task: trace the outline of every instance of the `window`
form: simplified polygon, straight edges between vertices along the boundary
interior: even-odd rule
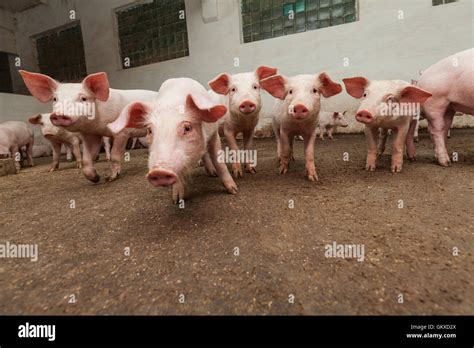
[[[0,52],[0,93],[13,93],[13,89],[11,76],[10,69],[9,54],[5,52]]]
[[[435,6],[445,4],[456,2],[458,0],[432,0],[432,5]]]
[[[149,3],[134,6],[121,9],[116,12],[118,25],[119,40],[122,64],[123,68],[134,67],[182,57],[189,56],[189,53],[184,0],[155,0]]]
[[[241,0],[241,8],[243,32],[243,39],[244,43],[307,31],[357,21],[356,0]]]
[[[48,75],[60,81],[79,81],[87,75],[82,34],[80,24],[77,23],[72,26],[65,28],[58,29],[36,37],[36,42],[38,65],[41,73]]]

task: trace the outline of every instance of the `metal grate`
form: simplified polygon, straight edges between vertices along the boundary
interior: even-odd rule
[[[125,68],[139,66],[182,57],[189,56],[188,40],[185,12],[185,7],[184,0],[155,0],[149,3],[134,6],[123,9],[116,12],[117,17],[122,65]]]
[[[357,19],[356,0],[241,0],[241,8],[243,31],[243,39],[244,43],[250,42],[303,32],[356,21]]]
[[[38,65],[41,72],[54,78],[60,81],[78,81],[85,77],[87,73],[82,35],[80,23],[71,27],[56,30],[36,37],[36,42]]]

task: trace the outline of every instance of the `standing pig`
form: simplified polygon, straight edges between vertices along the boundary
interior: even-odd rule
[[[58,127],[52,124],[50,118],[51,113],[46,113],[44,114],[40,114],[33,116],[28,119],[29,123],[40,126],[42,135],[51,143],[53,151],[53,162],[49,171],[52,172],[58,170],[62,144],[71,151],[73,152],[76,160],[77,168],[82,168],[82,158],[80,148],[80,141],[79,134],[77,133],[70,132],[61,127]]]
[[[474,115],[474,48],[472,48],[453,55],[442,60],[425,70],[419,80],[417,86],[429,92],[433,95],[423,106],[423,112],[424,116],[428,122],[428,128],[435,146],[435,156],[441,166],[449,166],[450,160],[446,147],[446,138],[452,123],[455,112],[459,112]],[[412,135],[415,131],[415,125],[410,130]]]
[[[227,108],[223,104],[218,104],[197,81],[187,78],[177,78],[165,81],[162,85],[154,102],[134,102],[126,106],[116,121],[108,125],[113,134],[121,133],[126,128],[147,127],[147,138],[149,145],[149,155],[147,180],[155,187],[172,185],[172,200],[176,203],[185,198],[185,180],[190,171],[204,155],[208,155],[218,175],[229,193],[237,194],[237,187],[225,164],[218,160],[218,152],[221,148],[217,121],[226,114]]]
[[[324,141],[324,135],[327,130],[328,138],[332,140],[333,138],[332,134],[336,130],[338,126],[347,127],[348,123],[344,117],[346,112],[340,113],[342,112],[325,112],[321,111],[319,115],[319,121],[320,139]]]
[[[0,123],[0,158],[12,157],[14,160],[16,172],[19,173],[21,165],[20,166],[21,156],[21,148],[25,146],[28,164],[30,166],[34,166],[32,156],[34,141],[34,136],[33,132],[24,122],[16,121],[8,121],[6,122]]]
[[[239,149],[237,144],[236,137],[239,133],[243,133],[244,150],[251,150],[256,125],[257,125],[261,108],[260,83],[261,80],[276,74],[277,69],[264,66],[261,66],[254,72],[241,73],[232,75],[225,73],[221,74],[213,80],[209,82],[209,85],[214,92],[226,96],[218,100],[227,106],[228,110],[227,114],[222,119],[223,132],[230,149],[237,152]],[[232,169],[234,177],[242,177],[243,173],[240,163],[232,163]],[[246,170],[250,173],[256,173],[255,167],[250,163],[245,164]],[[208,172],[213,172],[210,162],[205,158],[204,163]]]
[[[415,151],[414,147],[409,146],[409,140],[407,136],[410,125],[416,123],[415,117],[419,114],[420,107],[431,95],[431,94],[404,81],[396,80],[370,81],[364,77],[355,77],[343,79],[348,94],[358,99],[362,99],[356,115],[356,120],[361,123],[365,124],[365,134],[367,139],[368,147],[366,166],[366,170],[374,171],[376,167],[379,131],[382,127],[382,137],[386,138],[388,129],[392,129],[396,135],[393,141],[392,148],[391,170],[393,173],[402,171],[404,146],[405,142],[407,143],[407,154],[410,159],[414,159]]]
[[[293,153],[293,144],[295,136],[301,135],[304,140],[306,166],[306,177],[311,181],[317,181],[318,178],[314,162],[314,144],[316,136],[316,127],[318,123],[318,118],[320,110],[320,101],[321,95],[327,98],[336,95],[342,91],[341,85],[334,83],[326,73],[321,73],[318,75],[311,75],[307,74],[290,77],[286,77],[279,75],[273,76],[259,82],[264,89],[277,99],[273,108],[273,125],[274,131],[277,141],[277,153],[280,164],[280,174],[285,174],[288,169],[289,161]]]
[[[109,88],[109,84],[106,73],[102,72],[88,75],[81,83],[60,83],[46,75],[19,70],[31,94],[44,103],[53,101],[53,111],[50,118],[53,125],[62,127],[68,131],[80,133],[83,144],[83,157],[82,162],[84,177],[93,182],[98,182],[100,178],[95,169],[93,163],[101,148],[103,137],[113,137],[113,145],[111,151],[111,174],[105,179],[109,182],[118,178],[121,170],[121,164],[125,151],[125,146],[129,137],[146,135],[145,129],[124,129],[122,133],[113,134],[106,125],[116,120],[123,108],[132,101],[150,101],[157,97],[157,92],[142,90],[121,90]]]

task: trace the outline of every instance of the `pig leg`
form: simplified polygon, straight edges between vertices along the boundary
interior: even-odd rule
[[[226,165],[218,160],[218,151],[222,149],[220,138],[216,132],[209,141],[208,145],[208,149],[209,155],[216,170],[217,174],[221,180],[228,192],[232,194],[236,194],[238,190],[237,191],[237,186],[234,181],[228,170]]]
[[[279,170],[280,174],[286,174],[288,170],[289,162],[291,154],[291,151],[290,138],[295,136],[292,134],[290,135],[289,133],[283,130],[280,133],[280,149],[281,153],[280,160],[280,166]]]
[[[72,150],[73,153],[76,160],[76,164],[77,168],[82,168],[82,157],[80,147],[80,142],[78,139],[71,144]]]
[[[30,140],[27,145],[26,148],[27,162],[30,167],[32,167],[34,166],[33,159],[32,155],[33,153],[34,137],[31,137]]]
[[[392,148],[391,169],[392,173],[400,172],[402,171],[403,161],[404,146],[407,138],[407,134],[410,126],[410,124],[406,124],[396,129],[396,133],[395,137],[393,141]]]
[[[368,147],[366,163],[366,170],[371,171],[375,171],[376,167],[377,157],[377,148],[378,128],[376,127],[368,127],[366,126],[364,131],[365,133]]]
[[[111,153],[110,149],[111,147],[110,142],[110,138],[108,137],[103,137],[103,144],[106,155],[106,160],[109,161],[111,160]]]
[[[419,120],[412,120],[410,123],[408,131],[406,138],[406,146],[407,156],[411,161],[415,161],[416,159],[416,155],[415,140],[414,136],[416,131],[416,128],[419,124]]]
[[[449,103],[447,100],[442,100],[438,99],[431,101],[430,98],[425,103],[423,107],[428,124],[428,128],[435,148],[435,156],[439,164],[446,167],[450,164],[450,159],[446,147],[445,112],[446,114]]]
[[[314,162],[314,147],[316,136],[316,129],[311,133],[304,135],[305,158],[305,162],[306,174],[307,179],[313,182],[318,181],[318,178]]]
[[[14,161],[14,165],[16,170],[16,174],[18,174],[20,172],[21,166],[20,161],[21,163],[21,152],[20,148],[16,145],[15,145],[10,148],[11,157]]]
[[[97,173],[94,167],[93,162],[100,150],[102,141],[102,137],[97,135],[89,134],[82,134],[83,140],[83,160],[82,158],[83,165],[83,172],[86,178],[92,182],[96,183],[100,180],[100,176]]]
[[[203,155],[202,160],[202,161],[207,172],[209,176],[214,177],[218,177],[217,172],[212,161],[208,152],[207,152]]]
[[[331,126],[328,130],[328,138],[331,140],[335,139],[333,138],[333,134],[334,128],[332,127]]]
[[[172,199],[174,204],[176,204],[180,203],[180,201],[185,199],[185,181],[184,177],[178,176],[176,183],[172,185]]]
[[[450,107],[446,112],[444,117],[445,123],[445,129],[444,127],[445,135],[446,139],[450,137],[450,131],[453,121],[455,112]]]
[[[238,147],[236,139],[236,135],[235,131],[226,127],[224,127],[224,134],[227,142],[231,150],[235,151],[235,153],[238,153],[239,148]],[[241,164],[239,163],[232,163],[232,168],[233,174],[235,178],[242,177],[243,177],[243,173],[242,171]]]
[[[49,170],[49,172],[52,172],[58,170],[59,166],[61,151],[62,144],[58,142],[52,142],[54,141],[51,142],[52,146],[53,158],[53,162]]]
[[[290,161],[295,161],[294,154],[294,144],[295,136],[293,136],[289,139],[290,151],[290,158],[289,156]]]
[[[126,149],[126,145],[128,140],[128,134],[119,134],[113,138],[113,143],[111,151],[111,175],[106,178],[106,181],[110,182],[118,178],[120,174],[121,167],[121,163]]]
[[[244,145],[244,149],[248,151],[252,151],[251,150],[254,134],[254,129],[253,129],[249,132],[244,132],[243,135]],[[246,163],[245,166],[246,170],[250,173],[256,173],[256,168],[250,163]]]
[[[66,145],[68,144],[64,144],[66,151],[66,159],[69,163],[70,162],[72,161],[72,154],[71,149]]]
[[[319,128],[320,132],[319,136],[321,140],[324,140],[325,128],[324,126],[320,126]]]
[[[377,156],[382,156],[385,151],[387,136],[388,138],[388,129],[384,128],[379,128],[379,132],[378,136],[379,136],[378,140],[377,149]]]
[[[417,118],[415,123],[414,134],[413,133],[414,142],[418,143],[419,139],[418,136],[419,130],[420,120],[421,119]]]
[[[281,158],[281,154],[280,135],[280,126],[273,120],[272,124],[273,128],[273,129],[277,143],[277,157],[279,163]]]

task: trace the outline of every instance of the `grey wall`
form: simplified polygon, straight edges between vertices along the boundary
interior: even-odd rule
[[[186,0],[186,9],[190,56],[178,59],[125,70],[121,68],[114,14],[114,9],[129,4],[130,0],[50,0],[44,4],[16,14],[15,41],[16,52],[20,55],[24,69],[37,70],[35,51],[31,37],[70,22],[69,11],[75,9],[77,18],[81,20],[88,73],[106,70],[113,88],[143,88],[157,90],[164,79],[180,76],[192,77],[204,84],[222,71],[233,73],[251,70],[262,64],[278,67],[280,72],[286,75],[327,71],[333,79],[340,81],[344,77],[363,75],[375,79],[417,79],[420,70],[451,54],[474,46],[473,9],[473,0],[461,0],[456,3],[432,7],[432,0],[359,0],[359,21],[353,23],[287,36],[245,44],[241,44],[241,32],[238,0],[217,0],[218,21],[204,23],[200,0]],[[357,101],[343,93],[323,103],[323,109],[330,110],[356,109]],[[268,122],[268,112],[272,99],[265,95],[262,123]],[[234,58],[239,58],[240,67],[234,67]],[[344,67],[345,58],[350,63]],[[352,126],[349,131],[360,129]]]

